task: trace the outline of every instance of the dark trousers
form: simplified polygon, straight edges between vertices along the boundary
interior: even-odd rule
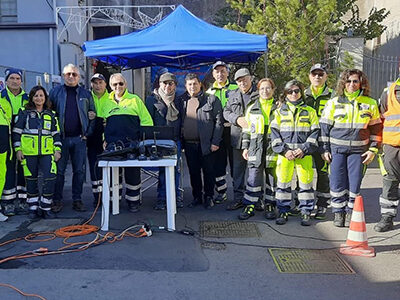
[[[245,186],[245,175],[247,167],[247,160],[244,159],[242,155],[242,150],[240,149],[233,149],[233,171],[232,176],[233,180],[234,200],[236,202],[241,202],[244,196]]]
[[[174,169],[175,171],[175,183],[176,199],[183,199],[180,188],[180,180],[181,172],[180,168],[181,154],[181,143],[179,140],[177,143],[176,141],[177,149],[177,164]],[[158,196],[157,195],[158,200],[166,202],[166,184],[165,167],[160,167],[159,169],[157,190]]]
[[[103,152],[103,148],[99,145],[92,145],[88,143],[87,146],[87,155],[89,164],[90,176],[94,201],[97,202],[102,191],[102,170],[96,165],[97,161],[97,156]]]
[[[351,212],[353,208],[355,197],[359,194],[363,173],[364,165],[363,167],[361,153],[352,153],[348,154],[338,153],[332,153],[332,161],[330,165],[330,186],[332,199],[331,204],[333,213],[340,212]]]
[[[56,177],[56,164],[53,155],[44,155],[40,156],[26,156],[22,163],[26,181],[27,193],[27,201],[30,210],[36,210],[39,208],[43,210],[50,210],[52,202],[55,187]],[[43,176],[42,197],[39,198],[38,177],[39,170],[41,170]]]
[[[201,200],[202,198],[203,192],[203,182],[204,180],[204,196],[207,197],[209,196],[212,197],[214,193],[215,177],[214,169],[215,159],[215,153],[211,153],[207,155],[203,155],[201,148],[200,143],[191,143],[185,142],[185,154],[189,171],[193,198]],[[203,174],[203,180],[202,178],[202,172]]]
[[[124,174],[126,191],[125,198],[127,202],[131,202],[140,203],[140,199],[141,179],[141,168],[135,167],[129,167],[127,168],[123,168],[124,170]]]
[[[316,196],[317,202],[316,200],[316,205],[319,207],[327,207],[330,199],[330,188],[329,181],[328,166],[326,162],[324,161],[319,153],[313,153],[312,155],[317,173]]]
[[[79,136],[74,137],[65,137],[62,141],[61,159],[57,163],[57,172],[56,187],[54,197],[54,201],[61,201],[63,198],[63,192],[65,177],[65,172],[69,158],[71,158],[72,168],[73,173],[72,182],[72,197],[73,201],[81,200],[81,198],[85,176],[86,150],[86,141]]]
[[[382,193],[380,197],[381,215],[388,215],[394,217],[397,215],[397,209],[399,205],[400,200],[398,191],[400,179],[400,147],[392,147],[394,146],[383,144],[383,151],[384,155],[383,158],[384,166],[387,173],[383,177],[383,184]]]
[[[7,171],[6,172],[6,178],[2,198],[3,201],[12,202],[17,199],[26,200],[27,196],[26,191],[25,181],[23,169],[20,162],[16,160],[16,155],[13,151],[11,159],[7,159],[6,164]],[[7,154],[11,155],[10,153]]]
[[[229,160],[230,174],[233,175],[232,165],[233,167],[233,156],[230,135],[230,127],[224,127],[222,139],[219,149],[215,153],[216,158],[215,165],[216,189],[219,194],[224,194],[227,190],[227,179],[226,181],[227,173],[226,169]]]

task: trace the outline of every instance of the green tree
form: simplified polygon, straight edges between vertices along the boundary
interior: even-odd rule
[[[391,13],[384,8],[378,10],[376,7],[371,8],[368,17],[365,19],[361,19],[359,13],[359,8],[355,0],[337,0],[337,13],[338,17],[337,21],[341,26],[337,33],[342,35],[346,35],[348,31],[352,32],[354,36],[363,36],[366,40],[370,40],[376,37],[378,37],[386,30],[386,26],[382,24],[382,21]],[[351,17],[344,21],[344,17],[347,13]]]
[[[336,10],[336,2],[331,0],[226,0],[233,9],[239,12],[242,17],[247,16],[249,21],[244,25],[237,22],[228,24],[227,27],[232,29],[244,31],[256,34],[265,34],[269,38],[268,55],[267,53],[269,75],[275,80],[278,86],[282,86],[284,82],[292,78],[297,78],[305,82],[307,82],[309,68],[312,64],[323,61],[325,54],[327,34],[337,30],[337,26],[333,21],[337,19]],[[258,76],[263,77],[263,61],[259,61],[257,68]]]
[[[358,7],[355,0],[226,0],[230,7],[217,13],[216,20],[217,25],[240,31],[258,34],[266,34],[269,40],[267,59],[268,63],[268,73],[276,82],[279,88],[286,81],[292,78],[297,78],[306,83],[308,79],[308,70],[311,65],[318,62],[327,64],[334,49],[328,45],[328,39],[335,39],[347,34],[347,30],[351,29],[354,35],[361,35],[368,39],[378,36],[386,29],[381,23],[389,13],[384,9],[378,10],[374,8],[370,12],[368,19],[364,20],[360,19]],[[258,62],[256,68],[256,74],[259,78],[264,76],[264,55]],[[342,20],[348,11],[351,16],[347,22]]]

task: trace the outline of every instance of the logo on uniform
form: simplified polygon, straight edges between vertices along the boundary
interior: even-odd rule
[[[35,118],[36,117],[36,113],[35,112],[31,112],[30,114],[30,118]]]
[[[367,110],[371,107],[370,106],[369,104],[361,103],[360,106],[360,110]]]
[[[250,132],[253,133],[257,132],[256,131],[256,125],[253,123],[252,122]]]

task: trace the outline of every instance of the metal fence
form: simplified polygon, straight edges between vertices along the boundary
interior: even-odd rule
[[[371,88],[371,96],[376,99],[379,98],[384,88],[387,87],[389,82],[393,82],[397,79],[399,75],[400,57],[395,56],[375,55],[368,55],[364,54],[363,59],[363,69],[367,76],[369,80]]]
[[[39,84],[46,88],[47,92],[51,89],[52,85],[51,83],[46,84],[45,82],[44,73],[34,71],[26,70],[21,70],[23,71],[22,82],[22,87],[28,94],[32,87]],[[12,66],[8,66],[0,65],[0,90],[2,90],[5,86],[5,71],[6,69],[11,67]]]

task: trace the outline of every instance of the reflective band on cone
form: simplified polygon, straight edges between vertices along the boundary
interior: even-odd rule
[[[365,221],[364,212],[363,200],[362,196],[358,195],[355,200],[350,226],[349,227],[348,236],[345,244],[341,244],[340,253],[346,255],[362,256],[367,257],[374,257],[375,253],[374,248],[368,246],[368,242],[366,230],[366,225]]]

